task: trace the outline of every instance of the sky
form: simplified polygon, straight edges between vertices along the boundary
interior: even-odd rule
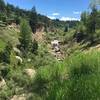
[[[24,9],[30,10],[34,5],[36,8],[37,12],[43,15],[45,15],[52,19],[56,19],[56,18],[64,21],[69,20],[79,20],[80,18],[81,12],[88,10],[89,6],[89,0],[6,0],[4,1],[14,5]]]

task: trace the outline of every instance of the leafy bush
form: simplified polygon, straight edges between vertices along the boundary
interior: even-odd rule
[[[12,79],[18,86],[23,87],[27,87],[29,85],[30,81],[30,78],[26,75],[22,73],[24,72],[20,70],[22,69],[16,69],[18,70],[14,69],[16,70],[12,69],[11,69],[9,73],[7,78],[10,79]]]

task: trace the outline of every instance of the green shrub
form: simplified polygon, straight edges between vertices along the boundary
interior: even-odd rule
[[[29,85],[30,81],[30,79],[27,75],[23,74],[23,71],[19,71],[22,69],[17,70],[19,69],[15,70],[13,70],[11,69],[8,75],[8,79],[12,79],[18,86],[23,87],[27,87]]]
[[[2,90],[0,90],[0,100],[9,100],[12,95],[11,91],[9,90],[11,89],[6,88]]]
[[[6,78],[10,70],[9,66],[7,65],[5,66],[0,66],[0,75],[4,78]]]
[[[9,65],[10,61],[10,57],[12,48],[12,44],[9,42],[8,42],[3,52],[2,50],[0,53],[0,62],[8,63]]]

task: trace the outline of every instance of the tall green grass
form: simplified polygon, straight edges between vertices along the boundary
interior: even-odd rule
[[[84,53],[71,57],[70,61],[67,62],[69,63],[67,63],[70,68],[69,73],[69,79],[70,80],[66,81],[68,85],[67,85],[65,100],[99,100],[100,98],[99,93],[100,95],[100,86],[99,88],[100,84],[100,52],[95,51],[91,51],[91,52],[84,54]]]
[[[63,77],[61,76],[64,76],[67,70],[66,71],[62,62],[62,64],[58,62],[54,63],[52,66],[48,66],[40,67],[37,71],[37,73],[35,81],[33,85],[33,91],[40,95],[43,99],[45,99],[46,95],[48,95],[48,93],[54,83],[55,82],[61,80],[63,80]]]
[[[73,55],[67,59],[63,62],[61,63],[57,63],[53,65],[55,66],[51,66],[39,69],[39,71],[37,75],[36,82],[38,89],[36,90],[40,92],[41,96],[45,96],[43,98],[46,100],[100,100],[100,65],[100,52],[96,51],[92,51],[88,53],[78,53]],[[44,91],[41,91],[42,89]]]
[[[1,38],[0,41],[0,51],[2,51],[5,47],[6,44],[5,43]]]

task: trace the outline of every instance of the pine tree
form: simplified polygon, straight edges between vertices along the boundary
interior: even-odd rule
[[[31,28],[33,33],[37,32],[36,31],[38,19],[37,18],[37,13],[35,7],[33,7],[30,14],[30,22],[29,20]]]
[[[89,33],[95,33],[96,25],[97,12],[97,10],[95,6],[94,8],[93,6],[92,11],[87,21],[87,28]]]
[[[64,30],[64,32],[68,32],[68,26],[67,24]]]
[[[0,0],[0,12],[4,12],[5,10],[5,6],[6,8],[4,0]]]
[[[34,38],[34,40],[31,45],[31,52],[35,54],[37,54],[38,47],[38,43]]]
[[[20,45],[20,49],[24,50],[26,53],[29,49],[29,47],[32,40],[31,31],[30,27],[28,23],[24,18],[21,22],[20,29],[20,39],[19,37]]]
[[[87,24],[88,16],[89,18],[89,13],[85,11],[85,13],[84,11],[81,15],[81,20],[85,26]]]
[[[96,7],[94,7],[93,6],[92,11],[87,21],[87,26],[86,24],[87,29],[87,32],[91,41],[92,44],[94,41],[94,34],[96,30],[96,26],[97,18],[98,13]]]

